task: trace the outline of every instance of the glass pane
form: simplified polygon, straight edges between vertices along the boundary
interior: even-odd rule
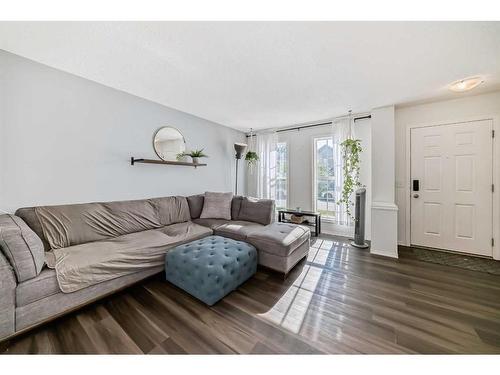
[[[287,200],[287,192],[286,190],[287,186],[286,180],[280,179],[278,181],[277,179],[276,190],[276,207],[279,208],[285,208]]]
[[[287,160],[287,145],[285,142],[277,143],[276,156],[277,160],[276,161],[276,176],[275,195],[276,207],[277,209],[286,208],[287,204],[287,194],[288,196],[287,187],[287,173],[288,169]]]
[[[320,138],[315,139],[315,148],[316,174],[315,189],[316,209],[325,217],[334,218],[338,207],[336,203],[336,194],[335,190],[336,186],[335,182],[334,147],[333,141],[331,137]]]

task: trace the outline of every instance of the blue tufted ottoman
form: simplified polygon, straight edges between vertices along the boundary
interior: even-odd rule
[[[219,236],[209,236],[202,239],[190,242],[176,247],[166,253],[165,264],[166,280],[180,288],[209,305],[214,304],[255,274],[257,267],[257,252],[254,246],[247,243]]]

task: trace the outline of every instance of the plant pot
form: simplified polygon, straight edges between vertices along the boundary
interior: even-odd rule
[[[192,157],[192,163],[194,164],[198,164],[199,158],[197,157]]]

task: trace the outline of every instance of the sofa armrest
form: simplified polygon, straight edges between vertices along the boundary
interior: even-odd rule
[[[0,341],[4,338],[11,335],[15,332],[15,290],[17,286],[16,277],[10,264],[1,251],[0,252]]]

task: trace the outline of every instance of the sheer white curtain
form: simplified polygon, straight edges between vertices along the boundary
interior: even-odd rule
[[[249,171],[249,195],[259,198],[275,199],[276,181],[276,164],[277,160],[276,155],[276,150],[278,141],[276,132],[268,132],[264,133],[259,133],[255,135],[255,151],[259,156],[259,160],[252,170]]]
[[[344,177],[343,176],[343,166],[344,166],[342,154],[342,148],[340,145],[343,141],[352,137],[351,117],[334,120],[332,127],[332,136],[334,148],[334,162],[335,170],[334,168],[335,184],[334,195],[335,202],[338,202],[341,198]],[[335,224],[349,226],[353,224],[353,221],[347,213],[344,205],[337,205],[336,210],[337,214],[335,218]]]

